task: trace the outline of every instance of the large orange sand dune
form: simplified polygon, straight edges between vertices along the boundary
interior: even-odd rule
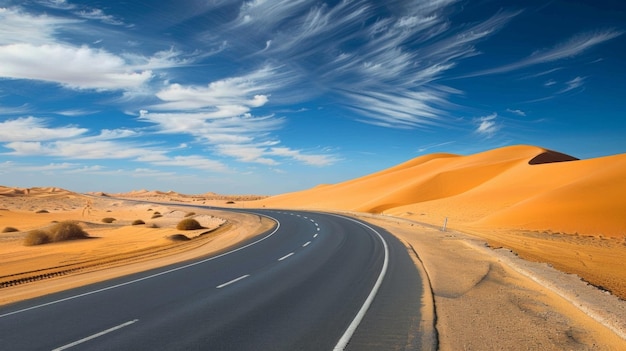
[[[448,216],[451,225],[464,225],[480,227],[525,229],[615,237],[626,237],[626,154],[586,160],[580,160],[538,147],[528,146],[511,146],[468,156],[441,154],[422,156],[383,171],[345,182],[272,197],[259,201],[260,205],[318,208],[329,208],[398,215],[440,224]]]

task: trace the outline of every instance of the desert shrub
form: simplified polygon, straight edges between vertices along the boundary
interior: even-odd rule
[[[41,214],[45,213],[49,213],[49,211],[43,209],[41,210],[36,211],[36,213]]]
[[[235,202],[233,201],[227,201],[226,204],[235,204]]]
[[[195,215],[197,213],[193,212],[189,212],[187,213],[186,213],[184,217],[190,217]]]
[[[201,229],[203,228],[198,221],[192,218],[186,218],[179,222],[176,227],[179,230],[192,230]]]
[[[169,240],[174,241],[187,241],[192,240],[183,234],[175,234],[167,237]]]
[[[140,219],[136,219],[138,220],[134,220],[132,223],[132,225],[141,225],[146,223],[142,220]]]
[[[153,212],[154,215],[160,215],[162,214],[158,211]]]
[[[154,219],[162,217],[162,215],[158,213],[155,212],[151,218],[152,219]]]
[[[55,242],[69,240],[88,238],[88,234],[74,221],[64,221],[57,224],[50,229],[50,236],[51,240]]]
[[[2,233],[16,232],[20,231],[16,228],[12,227],[5,227],[2,231]]]
[[[117,220],[116,219],[111,217],[106,217],[102,219],[102,222],[105,223],[112,223]]]
[[[160,228],[159,227],[157,224],[153,223],[145,226],[148,228],[154,228],[152,229],[156,228]]]
[[[36,229],[37,230],[32,230],[28,232],[26,236],[24,241],[24,245],[28,246],[32,246],[39,245],[47,243],[51,241],[50,237],[48,233],[42,230]]]

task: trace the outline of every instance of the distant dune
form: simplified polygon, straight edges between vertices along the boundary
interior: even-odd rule
[[[418,157],[397,166],[369,175],[341,183],[270,197],[257,202],[259,206],[337,209],[388,214],[441,225],[447,216],[452,225],[469,228],[519,229],[614,237],[626,237],[626,154],[583,160],[551,150],[533,146],[511,146],[467,156],[440,153]]]

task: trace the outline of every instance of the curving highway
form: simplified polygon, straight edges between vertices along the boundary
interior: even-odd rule
[[[343,350],[410,350],[419,348],[421,338],[419,325],[422,287],[419,275],[404,246],[383,229],[343,216],[313,212],[256,210],[251,212],[273,218],[277,224],[274,229],[223,253],[210,257],[186,262],[5,306],[0,309],[0,349],[13,350]]]

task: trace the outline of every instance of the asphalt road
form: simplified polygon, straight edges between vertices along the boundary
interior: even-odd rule
[[[278,227],[229,251],[210,257],[186,262],[5,306],[0,309],[0,350],[335,350],[392,350],[418,349],[421,336],[419,329],[422,283],[405,247],[386,231],[347,217],[311,212],[257,210],[253,212],[277,219]]]

